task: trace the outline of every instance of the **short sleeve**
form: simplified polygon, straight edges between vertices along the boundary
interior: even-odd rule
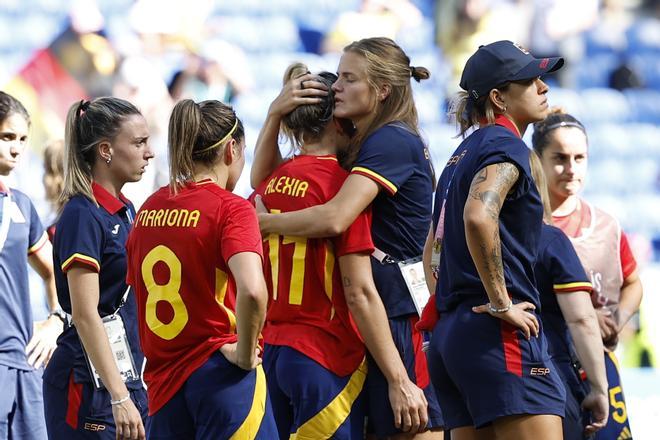
[[[28,251],[28,255],[31,255],[35,253],[45,245],[48,240],[48,236],[44,229],[40,219],[34,206],[28,198],[30,213],[29,246]]]
[[[415,165],[412,158],[411,149],[416,147],[412,144],[414,134],[404,135],[393,127],[387,126],[380,129],[370,136],[361,147],[358,157],[350,173],[362,175],[374,181],[391,195],[396,194],[399,189],[411,176],[415,169]]]
[[[254,252],[263,258],[263,245],[255,209],[245,200],[237,197],[227,203],[223,212],[224,221],[221,221],[220,240],[220,253],[226,263],[233,255],[243,252]]]
[[[579,291],[584,291],[591,292],[592,286],[572,244],[568,238],[561,231],[557,230],[556,236],[546,249],[546,257],[549,262],[549,269],[553,284],[553,290],[558,294]]]
[[[503,142],[500,141],[485,149],[479,159],[475,172],[475,176],[478,171],[490,165],[507,162],[513,164],[518,168],[520,175],[513,189],[507,197],[509,198],[516,199],[526,194],[534,184],[531,174],[529,159],[530,150],[522,140],[515,138],[510,138]]]
[[[65,209],[57,225],[56,241],[57,245],[55,250],[61,263],[61,269],[65,274],[75,263],[83,265],[97,272],[101,271],[100,266],[104,236],[101,225],[86,206],[71,206]]]
[[[371,210],[368,208],[362,212],[345,232],[334,239],[335,251],[338,257],[349,254],[356,253],[372,253],[374,249],[374,245],[371,236]]]
[[[620,245],[620,255],[621,265],[623,277],[625,279],[629,277],[637,267],[637,264],[631,249],[628,241],[627,236],[622,230],[621,232]]]

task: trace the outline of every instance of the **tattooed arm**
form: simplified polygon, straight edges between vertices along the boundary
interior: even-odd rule
[[[525,311],[535,308],[533,304],[525,302],[514,305],[504,312],[494,312],[490,309],[505,309],[512,304],[506,289],[502,257],[502,250],[499,232],[499,214],[505,199],[519,178],[519,172],[516,166],[506,162],[490,165],[480,170],[473,179],[464,209],[464,219],[466,239],[471,256],[488,296],[490,303],[472,309],[479,313],[489,313],[514,325],[523,331],[528,339],[532,335],[538,335],[538,323],[535,316]]]
[[[424,429],[428,421],[427,403],[423,391],[410,380],[399,353],[393,341],[385,309],[376,289],[372,276],[370,256],[366,254],[349,254],[338,258],[343,284],[344,292],[348,307],[366,346],[387,380],[390,403],[394,414],[394,425],[406,432],[414,433]]]

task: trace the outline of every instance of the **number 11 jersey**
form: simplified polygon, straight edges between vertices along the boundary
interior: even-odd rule
[[[265,238],[265,275],[270,295],[269,308],[263,333],[266,344],[289,346],[309,357],[339,376],[345,376],[354,372],[364,357],[364,345],[350,316],[344,295],[337,258],[350,253],[372,253],[373,247],[370,230],[370,212],[361,213],[347,231],[337,237],[325,238],[312,238],[271,235]],[[339,190],[349,173],[340,167],[334,155],[321,156],[301,155],[283,163],[264,181],[257,192],[262,195],[264,203],[271,212],[288,212],[322,204],[329,201]]]

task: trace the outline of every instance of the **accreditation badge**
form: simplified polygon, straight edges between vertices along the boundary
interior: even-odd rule
[[[420,318],[423,310],[430,297],[430,293],[426,283],[423,263],[421,257],[417,257],[402,261],[397,263]]]
[[[139,373],[137,372],[122,317],[116,313],[115,314],[107,316],[102,319],[112,353],[119,372],[124,383],[135,381],[140,379]],[[89,356],[85,352],[85,357],[87,361],[92,378],[97,389],[101,389],[105,388],[99,375]]]

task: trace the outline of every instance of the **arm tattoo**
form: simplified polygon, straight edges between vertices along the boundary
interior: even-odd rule
[[[344,276],[343,279],[343,286],[346,287],[350,287],[351,285],[351,281],[349,277]]]
[[[505,285],[505,281],[504,272],[501,249],[501,243],[499,233],[499,228],[495,228],[493,232],[491,243],[480,243],[480,251],[486,266],[488,280],[492,285],[497,286]],[[508,303],[502,301],[498,298],[495,302],[495,307],[505,307]]]
[[[496,175],[494,181],[487,186],[485,183],[488,178],[488,167],[482,169],[473,179],[469,192],[469,197],[482,202],[489,216],[492,220],[497,221],[504,198],[511,189],[519,177],[519,172],[516,166],[507,162],[495,164],[495,169]]]

